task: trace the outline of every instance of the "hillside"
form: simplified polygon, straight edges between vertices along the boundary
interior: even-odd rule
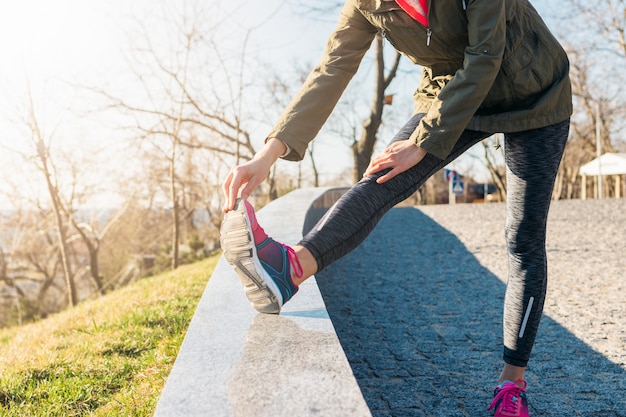
[[[39,322],[20,327],[0,330],[0,416],[148,416],[152,415],[162,388],[172,366],[198,302],[219,257],[216,255],[204,261],[182,267],[175,271],[144,279],[132,285],[95,300],[85,302],[74,308]]]

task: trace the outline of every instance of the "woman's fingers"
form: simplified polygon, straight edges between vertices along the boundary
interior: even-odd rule
[[[364,174],[365,177],[370,176],[378,172],[391,168],[391,170],[382,175],[377,179],[377,183],[381,184],[388,181],[403,172],[409,169],[421,161],[426,154],[426,151],[407,141],[393,143],[380,154],[373,158]]]
[[[247,199],[252,193],[264,180],[267,176],[269,171],[267,164],[262,161],[252,160],[241,165],[235,167],[231,170],[223,184],[223,189],[226,200],[223,210],[225,212],[232,210],[238,197]]]
[[[231,198],[231,190],[233,175],[233,170],[231,170],[227,176],[225,180],[222,185],[222,189],[225,199],[223,208],[223,212],[226,212],[234,208],[234,202]]]
[[[391,158],[391,153],[390,155],[386,149],[380,154],[376,155],[370,162],[364,173],[365,177],[372,175],[391,166],[392,166],[393,162]]]
[[[393,168],[388,172],[378,178],[377,178],[376,182],[379,184],[382,184],[390,180],[403,171],[397,168]]]
[[[226,212],[233,209],[241,187],[247,180],[245,171],[242,166],[237,166],[231,170],[226,179],[223,185],[223,190],[226,200],[222,211]]]

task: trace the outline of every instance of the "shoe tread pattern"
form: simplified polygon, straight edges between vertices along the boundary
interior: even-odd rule
[[[234,209],[226,213],[221,226],[220,239],[226,260],[233,266],[244,288],[245,295],[256,310],[263,313],[276,314],[280,313],[280,306],[278,300],[256,271],[254,264],[254,243],[248,228],[244,211],[246,206],[239,199]]]

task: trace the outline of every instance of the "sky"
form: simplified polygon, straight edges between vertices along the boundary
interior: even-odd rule
[[[178,0],[108,0],[104,2],[92,0],[20,0],[20,2],[0,2],[0,176],[24,175],[23,161],[16,152],[31,152],[29,134],[24,128],[23,118],[30,93],[45,135],[53,137],[54,146],[84,153],[101,148],[103,143],[116,140],[110,132],[99,131],[99,123],[80,114],[82,96],[76,92],[75,85],[104,87],[117,84],[128,75],[129,68],[128,57],[131,46],[129,40],[138,23],[149,22],[150,16],[168,11],[159,10],[161,4],[165,10],[184,3]],[[249,32],[247,51],[262,56],[264,60],[292,62],[306,60],[313,62],[321,53],[325,39],[333,24],[312,20],[293,12],[284,1],[269,0],[264,2],[213,0],[211,10],[214,14],[208,18],[220,28],[220,38],[233,45],[233,50],[239,50],[244,42],[243,36]],[[260,143],[267,132],[255,132]],[[162,29],[157,26],[149,29],[157,34]],[[185,1],[185,5],[192,5],[194,1]],[[0,199],[0,207],[6,206]]]
[[[119,83],[128,71],[129,38],[134,24],[157,12],[160,4],[181,4],[179,0],[108,0],[104,2],[92,0],[21,0],[0,3],[0,175],[22,175],[21,166],[23,162],[14,151],[29,150],[29,138],[20,119],[24,114],[29,90],[33,98],[34,107],[46,133],[52,135],[56,146],[86,153],[93,149],[114,145],[115,138],[96,122],[68,109],[80,108],[82,98],[71,85],[104,86]],[[293,3],[282,0],[268,0],[261,2],[245,0],[212,0],[210,21],[218,26],[224,43],[231,42],[234,50],[247,42],[247,51],[277,66],[299,64],[313,65],[321,55],[327,37],[335,24],[335,17],[322,19],[295,9]],[[319,158],[323,168],[329,175],[351,165],[351,157],[345,142],[339,151],[336,144],[320,137],[316,149],[323,157]],[[396,93],[414,91],[417,75],[402,84],[391,85]],[[268,131],[262,129],[253,133],[257,142],[262,141]],[[475,165],[475,160],[468,158],[465,165]],[[72,133],[63,132],[63,127],[71,126]],[[192,0],[182,4],[193,4]],[[368,75],[365,68],[363,78]]]
[[[104,2],[72,0],[22,0],[18,2],[1,2],[0,8],[0,177],[9,179],[0,184],[0,207],[11,206],[5,199],[14,192],[6,188],[19,186],[21,192],[39,194],[44,184],[41,177],[34,177],[21,155],[32,152],[30,145],[30,136],[25,128],[24,120],[28,106],[29,90],[32,95],[33,104],[44,135],[53,137],[54,146],[71,149],[73,153],[88,153],[91,145],[83,138],[96,137],[89,132],[89,121],[80,122],[80,118],[69,111],[80,99],[70,84],[96,84],[121,70],[123,63],[121,45],[123,32],[120,28],[124,8],[115,9],[125,3],[118,0]],[[72,128],[72,134],[63,133],[62,128]]]
[[[115,54],[120,39],[116,37],[114,9],[116,3],[123,3],[115,0],[106,3],[91,1],[69,0],[42,1],[38,0],[23,0],[19,2],[3,2],[0,18],[0,30],[3,55],[7,56],[2,74],[17,78],[26,71],[35,77],[55,75],[83,76],[88,72],[96,71],[98,77],[97,67],[106,55]]]
[[[128,39],[136,22],[156,12],[157,4],[166,3],[177,4],[179,0],[156,1],[152,0],[110,0],[103,2],[92,0],[21,0],[17,2],[2,2],[0,6],[0,91],[5,114],[11,105],[20,104],[29,84],[36,97],[47,96],[46,110],[53,113],[53,106],[62,111],[67,103],[75,99],[68,94],[67,83],[97,85],[109,82],[129,69],[126,60],[130,46]],[[321,52],[326,35],[333,26],[327,22],[313,21],[295,13],[284,1],[270,0],[263,2],[213,0],[219,5],[212,9],[223,15],[222,32],[234,34],[233,44],[242,44],[245,33],[244,28],[250,28],[249,50],[262,51],[266,59],[282,59],[288,56],[298,59],[307,58],[312,62]],[[283,33],[277,34],[276,26],[281,26]],[[233,31],[232,24],[239,26]]]

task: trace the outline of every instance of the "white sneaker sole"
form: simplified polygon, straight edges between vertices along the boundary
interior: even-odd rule
[[[243,285],[245,294],[254,308],[261,313],[276,314],[280,312],[283,302],[281,294],[275,283],[260,264],[253,238],[251,224],[243,200],[238,199],[234,209],[225,214],[220,231],[220,241],[226,260],[233,266]]]

